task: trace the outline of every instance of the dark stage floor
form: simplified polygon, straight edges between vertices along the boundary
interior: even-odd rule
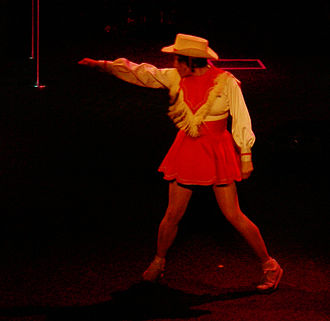
[[[33,88],[34,76],[32,62],[19,57],[8,64],[1,77],[0,140],[1,205],[2,221],[0,276],[0,320],[12,321],[115,320],[271,320],[286,321],[299,320],[322,321],[329,320],[329,246],[328,224],[329,202],[328,175],[329,106],[327,58],[316,54],[307,57],[284,53],[257,52],[226,46],[222,58],[260,58],[267,70],[233,71],[240,80],[251,115],[257,140],[254,149],[255,172],[249,180],[238,184],[241,207],[260,228],[271,252],[286,270],[279,291],[269,295],[258,295],[252,290],[260,275],[259,267],[251,250],[221,216],[211,191],[207,188],[196,192],[181,224],[178,238],[168,257],[168,271],[160,285],[141,284],[140,276],[154,255],[157,227],[167,204],[167,186],[156,169],[174,138],[176,130],[166,115],[167,105],[167,92],[135,87],[106,75],[79,66],[75,63],[84,56],[112,59],[123,56],[139,62],[146,61],[163,67],[170,64],[168,57],[158,53],[164,43],[153,43],[129,36],[124,43],[113,37],[76,44],[68,43],[44,49],[41,65],[41,82],[48,87],[41,91]],[[221,43],[214,43],[213,47],[221,52]]]

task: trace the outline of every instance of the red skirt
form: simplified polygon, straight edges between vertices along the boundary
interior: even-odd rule
[[[238,153],[235,148],[235,144],[231,134],[227,131],[227,119],[217,121],[205,122],[200,128],[200,136],[196,138],[190,137],[182,130],[179,131],[174,142],[168,152],[161,164],[158,170],[164,173],[164,179],[170,181],[175,180],[179,183],[186,185],[218,185],[229,184],[235,181],[241,181],[240,158]]]

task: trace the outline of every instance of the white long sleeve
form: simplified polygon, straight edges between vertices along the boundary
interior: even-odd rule
[[[174,83],[178,83],[180,78],[175,68],[166,68],[160,69],[150,64],[145,63],[139,64],[130,61],[125,58],[120,58],[114,61],[105,61],[105,71],[110,73],[119,78],[125,81],[139,86],[151,88],[165,88],[170,89]]]
[[[240,149],[241,154],[251,153],[251,149],[254,144],[255,140],[255,136],[252,130],[251,120],[244,98],[240,87],[235,79],[236,78],[228,78],[227,96],[229,103],[230,113],[232,117],[232,134],[235,142]]]

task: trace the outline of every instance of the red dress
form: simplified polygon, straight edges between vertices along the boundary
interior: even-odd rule
[[[164,179],[170,181],[175,180],[179,183],[186,185],[218,185],[229,184],[235,181],[241,181],[240,161],[240,157],[231,134],[227,129],[227,119],[221,119],[221,120],[205,122],[199,127],[199,137],[190,137],[183,129],[179,130],[174,142],[168,152],[161,164],[158,170],[164,173]],[[183,91],[185,102],[194,114],[207,100],[215,78],[221,71],[212,68],[202,76],[195,76],[183,78],[180,83],[180,87]]]

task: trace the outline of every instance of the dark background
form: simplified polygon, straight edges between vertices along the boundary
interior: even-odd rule
[[[221,45],[236,44],[231,50],[247,50],[257,53],[265,52],[273,54],[288,55],[316,55],[323,54],[327,43],[327,38],[329,11],[328,1],[319,0],[312,3],[299,4],[282,0],[272,2],[252,1],[248,2],[238,1],[234,3],[226,2],[194,3],[187,1],[166,1],[162,2],[145,0],[141,1],[114,1],[96,0],[92,2],[82,1],[56,1],[40,3],[41,16],[41,30],[42,42],[54,48],[65,42],[76,43],[78,40],[82,42],[99,37],[106,26],[110,26],[112,31],[117,31],[122,36],[134,30],[134,35],[148,39],[164,39],[165,34],[173,36],[176,31],[193,33],[203,36],[207,35],[210,40],[216,39]],[[31,30],[31,1],[26,1],[18,6],[16,2],[6,0],[2,0],[2,45],[7,45],[7,49],[1,51],[10,55],[22,53],[24,47],[28,50]]]
[[[1,2],[0,182],[1,235],[0,320],[142,320],[199,318],[206,320],[328,320],[329,247],[328,224],[329,202],[328,174],[329,160],[329,67],[327,50],[329,7],[326,1],[295,5],[286,1],[213,4],[185,2],[114,1],[64,1],[40,2],[40,83],[46,85],[44,90],[35,89],[36,63],[31,58],[31,3]],[[258,267],[253,254],[219,213],[212,192],[207,188],[196,191],[181,225],[177,241],[170,252],[167,277],[158,288],[140,284],[140,276],[154,254],[157,228],[167,205],[167,184],[156,170],[176,135],[176,130],[166,115],[168,100],[166,91],[136,87],[76,64],[83,57],[111,60],[122,56],[140,63],[144,61],[163,67],[171,65],[171,57],[160,52],[162,46],[172,44],[178,31],[208,38],[211,46],[222,58],[258,58],[267,66],[266,70],[232,71],[242,82],[242,88],[251,116],[257,140],[253,150],[255,170],[251,178],[238,184],[241,208],[261,229],[271,252],[285,269],[281,290],[269,297],[255,296],[249,284],[258,280]],[[225,266],[224,273],[216,269],[220,263]]]

